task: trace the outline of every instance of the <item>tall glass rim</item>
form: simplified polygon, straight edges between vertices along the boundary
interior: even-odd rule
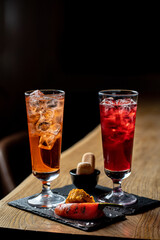
[[[134,97],[138,96],[138,91],[125,89],[109,89],[105,90],[102,90],[98,92],[99,97],[100,96],[113,97]]]
[[[25,96],[27,97],[31,95],[34,91],[38,90],[43,93],[44,93],[48,94],[46,93],[53,95],[51,96],[64,97],[65,95],[65,91],[57,89],[37,89],[35,90],[31,90],[24,92]],[[48,95],[47,97],[49,97]]]

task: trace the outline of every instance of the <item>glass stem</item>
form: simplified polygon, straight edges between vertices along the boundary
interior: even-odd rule
[[[50,182],[42,181],[42,193],[43,197],[50,197],[48,196],[52,195],[51,189],[50,186]]]
[[[113,193],[119,195],[123,195],[124,194],[121,187],[121,180],[114,180],[113,178]]]

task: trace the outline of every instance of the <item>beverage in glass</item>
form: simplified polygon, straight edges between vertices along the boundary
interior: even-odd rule
[[[28,127],[30,147],[32,168],[32,172],[35,177],[42,181],[42,192],[36,196],[32,197],[27,201],[30,205],[38,207],[51,207],[55,206],[60,203],[65,201],[65,197],[55,194],[53,194],[50,188],[51,181],[58,177],[60,170],[60,157],[61,153],[62,131],[63,121],[64,99],[65,94],[64,91],[58,90],[37,90],[33,91],[29,91],[25,93],[26,106],[27,112]]]
[[[121,180],[129,176],[131,172],[132,154],[133,144],[135,125],[137,106],[137,98],[138,94],[136,91],[126,90],[105,90],[99,92],[99,96],[100,118],[101,122],[102,142],[103,147],[104,167],[105,174],[112,179],[114,184],[113,191],[100,197],[99,200],[103,202],[108,202],[126,205],[134,203],[136,201],[136,197],[132,195],[124,193],[121,188]]]

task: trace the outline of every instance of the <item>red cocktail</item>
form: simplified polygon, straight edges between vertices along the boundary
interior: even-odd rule
[[[122,179],[123,179],[129,176],[131,171],[131,166],[133,143],[137,106],[137,97],[138,93],[134,91],[122,90],[108,90],[99,92],[100,102],[100,113],[102,136],[103,151],[104,161],[104,168],[106,175],[112,179],[114,183],[120,183]]]

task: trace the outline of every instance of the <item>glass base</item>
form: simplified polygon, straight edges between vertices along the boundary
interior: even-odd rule
[[[66,202],[65,201],[65,197],[62,196],[57,194],[52,193],[51,189],[49,192],[45,193],[43,193],[43,192],[39,194],[28,199],[28,204],[34,207],[43,208],[52,208],[57,206],[58,204]]]
[[[134,204],[137,200],[137,199],[134,195],[126,193],[122,192],[124,191],[116,192],[112,191],[111,193],[101,195],[98,199],[99,202],[104,202],[117,204],[125,206],[125,205],[129,205]]]

